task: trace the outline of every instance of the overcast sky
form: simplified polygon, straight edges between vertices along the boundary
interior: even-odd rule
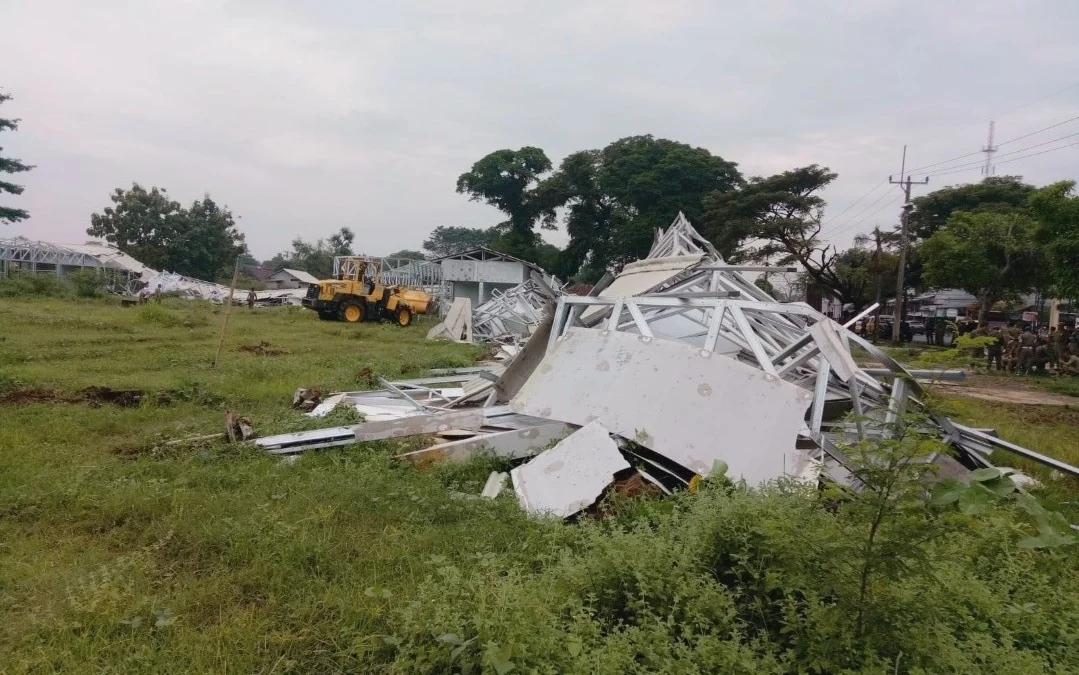
[[[1079,2],[1069,0],[890,1],[553,0],[526,3],[507,0],[309,0],[300,3],[281,0],[0,0],[0,88],[16,97],[0,113],[23,118],[19,132],[0,135],[6,153],[38,167],[17,179],[27,186],[23,197],[3,196],[3,204],[29,209],[32,219],[0,231],[58,242],[82,242],[91,213],[107,205],[110,191],[134,182],[163,187],[185,203],[208,193],[235,211],[254,256],[268,258],[298,236],[316,240],[345,225],[355,229],[359,251],[376,255],[414,247],[437,225],[487,226],[502,220],[498,211],[454,193],[456,177],[492,149],[538,145],[556,162],[571,151],[600,147],[623,136],[649,133],[702,147],[738,164],[745,175],[769,174],[813,162],[830,166],[840,177],[825,195],[834,215],[899,169],[902,144],[910,144],[908,165],[921,166],[979,150],[990,118],[997,117],[997,138],[1004,141],[1079,115]],[[843,243],[858,231],[896,221],[898,190],[882,187],[824,228]],[[1038,184],[1079,175],[1079,145],[1001,165],[997,174],[1018,173]],[[1079,132],[1079,121],[1001,147],[999,162],[1005,153]],[[931,188],[980,178],[975,170],[933,178]],[[1073,138],[1030,150],[1035,152],[1078,140]]]

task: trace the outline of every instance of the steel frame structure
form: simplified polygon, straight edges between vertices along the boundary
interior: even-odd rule
[[[473,333],[476,338],[487,340],[523,338],[530,334],[532,329],[543,320],[547,305],[561,293],[561,289],[551,289],[533,279],[529,280],[504,291],[493,290],[491,299],[473,310]]]
[[[443,282],[441,266],[436,262],[403,258],[372,258],[368,260],[380,262],[379,272],[383,285],[397,285],[423,288],[427,290],[434,288],[441,289]],[[361,256],[336,256],[334,260],[333,275],[338,276],[341,272],[342,261],[346,259],[354,259]]]
[[[560,296],[554,315],[547,351],[574,328],[637,333],[645,339],[664,338],[687,342],[707,352],[723,354],[759,368],[769,376],[784,379],[814,392],[803,435],[815,442],[833,477],[844,460],[841,445],[874,436],[889,435],[908,410],[926,411],[923,388],[909,371],[872,343],[855,334],[850,327],[877,308],[873,305],[841,326],[805,303],[780,303],[740,274],[759,269],[725,265],[718,254],[681,215],[667,231],[659,231],[649,257],[705,254],[700,261],[641,296],[612,298]],[[929,413],[942,438],[958,451],[958,460],[969,468],[990,466],[988,456],[994,448],[1008,451],[1078,477],[1079,469],[976,430],[959,425],[943,416]],[[855,344],[883,364],[886,382],[857,367],[849,351]],[[828,403],[854,413],[854,424],[825,412]],[[581,318],[586,308],[603,307],[602,312],[590,311],[585,321]],[[823,324],[812,332],[832,338],[819,341],[810,330],[816,324]],[[677,317],[679,330],[672,331],[671,319]]]

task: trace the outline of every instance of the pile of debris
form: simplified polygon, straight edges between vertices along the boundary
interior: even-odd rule
[[[514,344],[529,337],[540,323],[558,297],[563,294],[561,288],[557,283],[550,285],[537,272],[532,272],[530,279],[502,292],[494,291],[490,300],[476,308],[472,316],[472,326],[475,337],[481,340],[510,344]]]
[[[409,435],[457,432],[451,438],[399,458],[420,466],[439,461],[465,461],[482,452],[521,463],[507,477],[522,506],[531,512],[569,517],[587,508],[612,484],[627,477],[665,493],[686,488],[721,466],[730,478],[754,485],[786,476],[849,483],[843,445],[888,434],[910,409],[925,412],[924,391],[913,375],[876,347],[848,329],[876,306],[841,326],[804,303],[779,303],[742,275],[760,268],[727,265],[681,214],[669,229],[658,232],[649,257],[629,265],[594,296],[559,296],[552,312],[529,324],[530,339],[505,365],[440,374],[431,378],[393,382],[380,379],[383,390],[338,394],[322,401],[312,415],[341,404],[354,405],[368,420],[359,425],[259,439],[254,443],[275,454]],[[956,453],[931,457],[942,475],[962,478],[973,469],[990,466],[989,453],[1001,448],[1078,477],[1079,469],[1001,440],[991,431],[967,427],[930,414],[931,424]],[[873,371],[858,367],[850,351],[856,345],[883,364]],[[506,479],[493,475],[484,493],[497,493]]]
[[[146,289],[150,294],[161,293],[170,293],[179,295],[186,298],[208,300],[215,303],[223,303],[230,295],[230,287],[169,272],[163,272],[155,275],[146,280]]]
[[[445,314],[442,322],[430,329],[427,335],[428,339],[446,339],[457,342],[473,342],[473,318],[471,300],[465,297],[460,297],[455,299]]]

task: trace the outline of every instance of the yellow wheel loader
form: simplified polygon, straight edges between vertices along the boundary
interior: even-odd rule
[[[315,311],[321,320],[337,320],[354,323],[387,319],[403,327],[410,325],[415,315],[426,314],[432,307],[430,295],[422,290],[383,285],[381,281],[381,260],[367,257],[348,257],[340,259],[339,273],[336,279],[323,280],[309,286],[307,294],[302,300],[302,305]]]

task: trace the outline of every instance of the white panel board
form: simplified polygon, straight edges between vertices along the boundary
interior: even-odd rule
[[[390,420],[366,422],[353,427],[356,442],[363,442],[415,435],[455,429],[463,429],[476,430],[482,427],[484,422],[484,412],[480,409],[471,409],[458,412],[441,413],[433,415],[421,415]]]
[[[510,261],[489,261],[445,259],[441,263],[444,280],[456,282],[475,282],[482,281],[516,285],[521,283],[527,279],[526,268],[522,263]]]
[[[512,470],[510,475],[521,505],[531,514],[569,517],[594,503],[606,487],[612,483],[614,474],[631,467],[620,454],[608,431],[597,423],[592,423],[575,432],[550,449],[527,463]]]
[[[442,443],[423,449],[399,455],[396,459],[408,461],[413,464],[424,466],[433,462],[466,462],[477,456],[486,453],[506,459],[518,459],[531,456],[554,442],[568,436],[574,428],[561,422],[555,422],[527,428],[474,436],[470,438]]]
[[[700,350],[678,342],[612,331],[575,328],[559,339],[509,405],[516,412],[582,425],[597,421],[613,432],[637,442],[704,476],[709,473],[716,459],[727,462],[730,476],[755,484],[793,471],[801,454],[794,446],[812,397],[809,391],[728,357]]]

